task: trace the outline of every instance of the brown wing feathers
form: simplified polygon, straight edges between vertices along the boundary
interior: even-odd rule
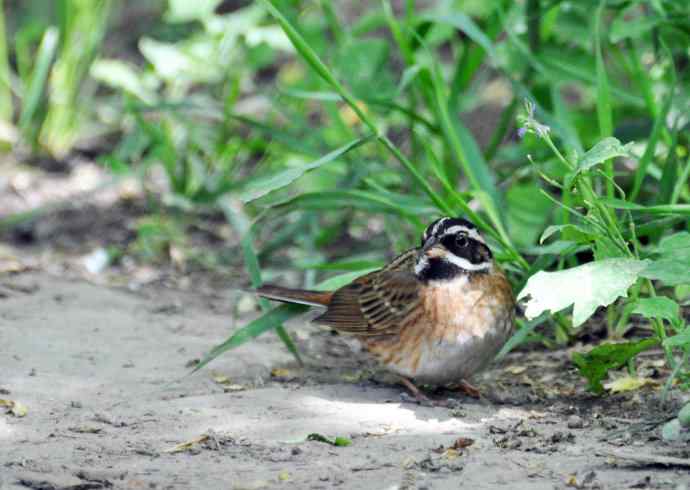
[[[401,328],[418,302],[418,282],[412,274],[400,272],[381,272],[372,273],[357,280],[351,284],[335,291],[326,312],[314,320],[315,323],[324,324],[341,331],[359,335],[378,335],[394,333]]]

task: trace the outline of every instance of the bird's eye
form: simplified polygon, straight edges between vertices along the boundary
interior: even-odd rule
[[[456,245],[462,248],[464,248],[468,246],[469,245],[469,241],[466,235],[464,234],[458,234],[455,239],[456,243]]]

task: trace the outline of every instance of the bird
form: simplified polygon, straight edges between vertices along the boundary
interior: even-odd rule
[[[416,385],[455,386],[474,396],[479,396],[479,391],[468,382],[469,378],[486,367],[511,335],[514,328],[515,300],[511,286],[504,272],[494,261],[493,255],[484,238],[472,222],[462,217],[442,217],[432,222],[424,231],[419,246],[407,250],[380,269],[369,273],[334,291],[314,291],[267,284],[255,289],[259,296],[280,302],[304,304],[326,310],[311,322],[324,325],[355,338],[367,352],[387,370],[395,374],[419,401],[430,401]]]

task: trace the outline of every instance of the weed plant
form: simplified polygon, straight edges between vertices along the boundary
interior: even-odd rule
[[[289,268],[302,268],[304,287],[334,288],[381,265],[388,256],[414,244],[425,225],[439,215],[465,215],[482,229],[523,302],[526,318],[500,355],[528,341],[560,346],[572,341],[591,316],[605,325],[609,341],[573,358],[592,391],[601,392],[607,370],[624,367],[634,370],[634,357],[644,350],[661,347],[671,372],[665,391],[675,382],[687,383],[690,330],[682,311],[690,296],[690,153],[688,149],[690,4],[676,0],[560,0],[399,2],[259,1],[220,16],[215,11],[219,1],[168,1],[164,21],[178,34],[167,40],[143,37],[137,45],[145,63],[137,66],[119,59],[99,58],[91,69],[92,77],[111,89],[106,102],[115,112],[123,138],[117,149],[103,161],[115,172],[145,174],[153,165],[163,169],[170,187],[165,204],[193,213],[200,209],[220,209],[242,237],[242,253],[253,286],[274,273],[290,249]],[[264,314],[215,347],[199,365],[274,328],[294,355],[299,353],[282,324],[305,310],[301,306],[261,303]],[[370,238],[372,225],[382,232]],[[476,131],[482,121],[490,131]]]

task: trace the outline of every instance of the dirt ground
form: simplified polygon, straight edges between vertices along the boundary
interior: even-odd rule
[[[435,397],[457,399],[449,408],[419,406],[396,385],[385,384],[354,356],[341,339],[297,321],[291,326],[307,359],[307,368],[299,369],[272,333],[227,355],[195,375],[187,376],[191,362],[229,335],[235,294],[228,290],[205,295],[152,286],[135,291],[95,285],[84,280],[58,277],[39,270],[0,277],[0,398],[16,400],[29,410],[23,418],[0,413],[0,489],[193,488],[418,489],[483,488],[689,488],[688,446],[670,446],[660,440],[659,426],[671,412],[661,407],[656,389],[597,398],[586,395],[564,352],[514,353],[476,381],[491,400],[474,400],[455,393],[437,393]],[[312,433],[350,438],[352,445],[341,447],[306,439]],[[682,458],[666,466],[662,457]]]
[[[253,298],[232,288],[248,282],[234,251],[238,239],[224,231],[222,221],[194,222],[192,245],[226,254],[230,263],[202,270],[183,264],[155,264],[123,257],[118,264],[102,270],[97,261],[103,247],[115,245],[127,251],[136,237],[134,222],[147,211],[129,185],[98,187],[108,177],[94,165],[81,162],[70,172],[42,172],[26,167],[16,168],[5,162],[0,167],[0,209],[5,216],[47,205],[37,218],[0,233],[0,400],[18,402],[14,414],[0,406],[0,489],[254,489],[271,488],[326,489],[660,488],[677,490],[690,488],[690,449],[685,445],[670,445],[660,440],[660,427],[688,396],[676,389],[666,406],[659,402],[660,385],[668,374],[660,355],[652,353],[639,361],[639,373],[657,383],[637,391],[599,397],[588,394],[569,360],[571,351],[528,350],[512,353],[474,381],[486,396],[480,401],[449,391],[431,394],[439,400],[451,399],[447,407],[421,406],[349,347],[347,341],[297,319],[289,325],[307,364],[300,369],[273,333],[223,356],[198,373],[189,376],[193,363],[257,313]],[[349,446],[336,446],[308,438],[310,434],[349,439]]]

